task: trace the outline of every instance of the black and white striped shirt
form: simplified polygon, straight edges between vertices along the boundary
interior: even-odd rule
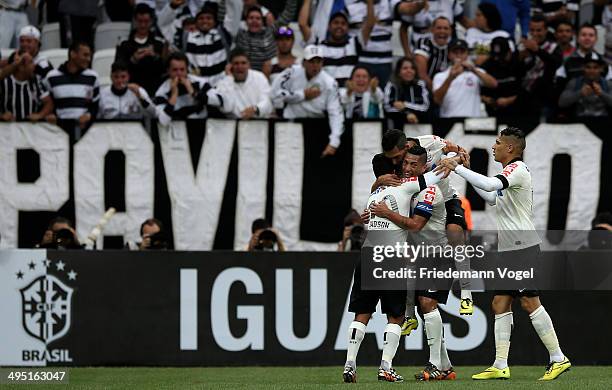
[[[14,120],[20,121],[27,120],[31,114],[39,112],[42,107],[42,97],[44,90],[37,77],[33,77],[29,80],[21,81],[16,80],[13,75],[11,75],[0,81],[0,113],[4,113],[9,112],[13,114]]]
[[[199,31],[190,33],[187,37],[185,48],[185,52],[189,60],[191,67],[196,68],[199,76],[204,78],[213,86],[224,77],[224,70],[227,63],[226,37],[222,36],[223,32],[216,28],[214,28],[207,32],[203,32]]]
[[[387,113],[407,112],[420,113],[424,113],[428,111],[430,104],[428,91],[425,82],[422,80],[415,80],[414,82],[397,85],[390,81],[385,87],[385,92],[384,108]],[[404,110],[399,110],[394,107],[394,103],[395,101],[403,102],[405,106]]]
[[[67,71],[66,62],[57,69],[54,69],[49,72],[43,83],[48,94],[53,98],[56,114],[59,119],[77,119],[81,116],[88,113],[93,117],[97,115],[100,92],[98,77],[96,72],[90,69],[86,69],[76,73],[72,74]]]
[[[531,7],[532,14],[541,13],[547,16],[552,16],[556,12],[564,5],[568,11],[577,12],[580,8],[580,0],[534,0]]]
[[[426,58],[428,66],[427,71],[430,78],[432,78],[437,73],[445,70],[449,67],[448,58],[448,45],[438,46],[431,38],[426,38],[419,41],[417,48],[415,51],[415,55],[420,55]]]
[[[328,40],[323,41],[320,45],[323,52],[323,70],[334,78],[338,83],[339,87],[343,87],[346,82],[351,76],[353,69],[358,61],[358,55],[360,51],[360,45],[356,37],[347,37],[348,39],[342,43],[335,43]]]
[[[374,3],[374,11],[377,21],[372,30],[368,42],[362,48],[359,58],[359,62],[374,64],[387,64],[392,62],[393,56],[391,40],[393,31],[392,24],[396,14],[396,9],[401,0],[380,0]],[[362,25],[367,15],[367,6],[365,1],[353,0],[345,0],[346,8],[349,15],[349,23],[352,35],[356,36],[360,33]]]

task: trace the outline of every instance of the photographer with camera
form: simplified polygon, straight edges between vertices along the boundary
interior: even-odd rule
[[[83,249],[83,245],[79,241],[72,220],[59,216],[54,218],[50,221],[41,241],[37,246],[38,248],[55,249]]]
[[[365,235],[364,234],[364,227],[359,214],[356,210],[352,209],[344,219],[344,228],[342,238],[338,245],[337,251],[341,252],[350,251],[357,251],[361,249]]]
[[[260,218],[253,221],[251,231],[252,231],[252,235],[249,241],[247,251],[270,251],[283,252],[286,250],[278,231],[272,227],[270,223],[264,219]]]
[[[162,222],[155,218],[149,218],[142,223],[140,228],[141,242],[137,244],[137,249],[130,245],[130,249],[141,250],[160,250],[169,249],[169,243]]]

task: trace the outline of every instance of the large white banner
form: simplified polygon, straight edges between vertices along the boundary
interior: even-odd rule
[[[192,165],[189,138],[185,123],[177,122],[158,130],[163,165],[154,160],[154,145],[140,123],[96,123],[74,146],[74,169],[69,173],[70,144],[67,135],[57,127],[45,124],[7,123],[0,124],[3,140],[0,145],[0,247],[13,248],[17,246],[19,211],[56,211],[69,200],[70,174],[74,181],[74,196],[77,231],[81,237],[85,237],[104,212],[105,204],[104,158],[109,151],[123,151],[126,163],[123,186],[126,211],[116,215],[106,227],[104,234],[123,236],[125,240],[138,240],[140,224],[147,218],[154,216],[154,198],[161,189],[154,188],[155,166],[163,166],[169,197],[175,248],[182,250],[212,250],[221,219],[225,217],[221,212],[233,151],[236,144],[238,160],[236,202],[233,243],[234,249],[244,249],[250,237],[250,221],[265,216],[267,197],[272,196],[273,224],[280,232],[289,250],[335,250],[335,244],[307,241],[300,237],[302,206],[307,189],[303,189],[304,151],[303,124],[280,121],[274,124],[274,146],[268,138],[268,121],[209,120],[201,123],[205,134],[198,163]],[[534,188],[534,209],[536,228],[546,231],[549,214],[559,210],[549,210],[552,160],[556,154],[571,155],[570,198],[567,212],[566,229],[587,231],[596,212],[600,190],[601,155],[602,141],[583,124],[565,125],[541,124],[528,135],[525,160],[532,173]],[[342,145],[353,149],[352,189],[352,206],[358,210],[363,206],[374,178],[370,163],[373,155],[381,150],[381,124],[377,122],[354,123],[352,145]],[[446,137],[468,150],[483,149],[489,153],[488,175],[500,172],[501,165],[493,160],[490,149],[496,139],[494,135],[465,133],[463,123],[456,123]],[[33,149],[40,155],[40,177],[33,183],[20,183],[17,177],[17,154],[19,149]],[[488,205],[485,211],[473,211],[475,230],[495,229],[494,211]],[[408,135],[420,135],[427,131],[427,126],[408,126],[404,129]],[[465,194],[466,182],[454,176],[452,180],[460,193]],[[274,186],[271,192],[266,189],[269,169],[273,172]],[[274,164],[269,168],[269,149],[274,152]]]

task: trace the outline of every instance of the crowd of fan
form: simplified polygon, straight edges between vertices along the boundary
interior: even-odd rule
[[[47,14],[54,3],[71,28],[63,27],[63,43],[69,45],[68,60],[55,70],[40,53],[40,30],[14,19],[10,26],[1,24],[3,46],[13,41],[18,49],[0,63],[0,116],[3,121],[43,121],[72,120],[83,130],[95,119],[140,119],[145,116],[156,117],[162,125],[185,118],[227,117],[245,119],[276,117],[328,117],[331,133],[324,155],[333,154],[339,145],[345,118],[388,118],[396,128],[406,123],[426,123],[438,118],[520,115],[532,115],[554,121],[608,116],[612,107],[612,7],[607,0],[595,0],[601,8],[601,23],[608,29],[605,55],[594,50],[597,39],[603,39],[592,24],[577,25],[579,0],[539,1],[481,0],[473,19],[467,17],[459,0],[303,0],[298,13],[298,0],[287,0],[278,16],[254,0],[223,0],[212,2],[193,0],[106,2],[109,16],[132,19],[133,29],[128,39],[118,45],[111,73],[111,86],[100,87],[97,73],[90,69],[93,50],[93,18],[88,12],[90,1],[47,1]],[[0,0],[0,20],[19,13],[25,0]],[[393,21],[401,20],[399,36],[406,57],[397,59],[392,55]],[[297,19],[305,45],[301,59],[293,53],[296,32],[288,24]],[[517,24],[520,28],[520,39],[514,39]],[[76,10],[66,4],[84,3]]]

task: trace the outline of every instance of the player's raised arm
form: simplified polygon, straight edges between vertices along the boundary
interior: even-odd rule
[[[503,175],[498,175],[494,177],[489,177],[473,171],[465,166],[461,165],[454,159],[445,159],[441,161],[438,167],[436,167],[435,172],[442,172],[450,170],[453,171],[462,177],[476,188],[486,191],[496,191],[507,187],[499,176]],[[505,181],[507,185],[507,180],[505,180]]]
[[[428,219],[420,215],[415,215],[411,217],[404,216],[397,212],[395,212],[388,208],[385,202],[374,203],[370,208],[370,211],[375,215],[389,220],[403,229],[414,232],[420,231],[427,223]]]

